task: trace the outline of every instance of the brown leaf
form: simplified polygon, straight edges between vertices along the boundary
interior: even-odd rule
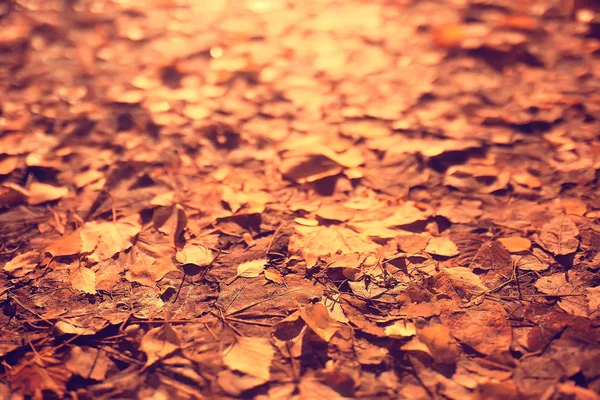
[[[515,236],[513,237],[504,237],[497,240],[508,250],[508,251],[512,253],[516,253],[528,250],[531,246],[531,242],[529,239]]]
[[[3,265],[2,270],[9,274],[14,277],[21,277],[26,275],[34,270],[37,266],[41,260],[39,252],[35,251],[32,251],[24,253],[18,255]]]
[[[508,352],[512,341],[512,330],[506,318],[507,314],[503,307],[498,303],[486,300],[483,304],[463,311],[451,313],[447,315],[442,314],[441,318],[443,323],[449,327],[454,337],[461,342],[486,355],[498,354],[504,352]]]
[[[77,254],[81,251],[82,247],[82,243],[80,235],[80,232],[76,231],[64,236],[60,239],[52,243],[50,246],[46,247],[45,251],[55,257],[68,256]]]
[[[106,377],[109,370],[115,366],[111,359],[107,356],[105,352],[91,347],[84,347],[74,346],[70,348],[69,355],[65,364],[66,368],[74,374],[76,374],[86,379],[91,379],[99,381],[103,381]]]
[[[230,395],[239,398],[243,393],[260,385],[264,384],[267,380],[249,375],[243,375],[229,370],[225,370],[218,373],[217,378],[217,383],[221,389]]]
[[[458,238],[455,242],[459,245],[460,253],[459,261],[460,265],[474,269],[490,270],[497,271],[501,273],[508,273],[512,268],[510,253],[500,242],[493,240],[486,241],[478,237],[469,236],[465,238]]]
[[[237,337],[235,343],[223,351],[223,363],[232,370],[239,371],[254,377],[262,379],[267,382],[270,378],[270,368],[275,352],[275,351],[268,338],[254,337]]]
[[[182,264],[193,264],[199,266],[205,266],[211,263],[213,259],[212,252],[206,246],[196,245],[186,245],[186,247],[180,251],[176,253],[175,257],[178,262]]]
[[[30,186],[28,190],[28,204],[32,205],[36,205],[51,201],[57,200],[65,197],[68,195],[69,191],[67,187],[59,187],[41,183],[37,182],[33,182]]]
[[[570,314],[582,317],[587,317],[590,312],[587,299],[584,295],[586,286],[588,282],[582,281],[576,271],[571,270],[566,274],[561,272],[539,278],[534,286],[542,293],[552,296],[562,296],[558,303],[559,307]]]
[[[543,247],[554,255],[564,255],[572,253],[576,251],[579,245],[579,241],[577,237],[579,234],[579,230],[570,218],[565,215],[561,215],[554,218],[542,227],[540,235],[540,240]]]
[[[165,324],[164,326],[151,329],[145,334],[141,341],[140,349],[146,354],[147,358],[145,365],[146,368],[159,360],[166,357],[180,348],[181,342],[180,334],[169,324]]]
[[[442,364],[454,364],[460,354],[459,347],[455,339],[451,336],[449,328],[440,324],[423,327],[424,328],[418,329],[417,338],[428,347],[435,362]]]
[[[478,275],[474,274],[470,269],[462,267],[455,267],[453,268],[446,268],[440,271],[434,278],[434,286],[438,292],[443,293],[453,292],[460,298],[470,299],[487,291],[488,289],[483,283]]]
[[[132,245],[132,239],[140,232],[141,228],[138,216],[134,216],[117,221],[116,223],[103,221],[86,223],[80,232],[82,243],[82,252],[87,253],[92,253],[87,257],[94,262],[102,261],[112,257],[119,252],[129,249]]]
[[[455,256],[459,254],[458,248],[454,242],[450,239],[446,237],[432,237],[429,241],[425,251],[430,254],[442,256],[447,257],[451,257]]]
[[[90,269],[82,266],[78,266],[71,272],[70,277],[70,281],[73,288],[88,294],[96,294],[96,276],[94,272]]]
[[[327,309],[323,304],[318,303],[316,304],[308,305],[300,308],[299,312],[301,317],[312,330],[322,339],[328,343],[338,330],[346,328],[346,326],[340,323],[331,317]]]

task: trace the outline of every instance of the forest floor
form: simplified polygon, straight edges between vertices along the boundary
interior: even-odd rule
[[[345,399],[599,399],[600,385],[600,94],[600,21],[594,1],[432,0],[365,1],[203,0],[18,0],[0,6],[0,399]]]

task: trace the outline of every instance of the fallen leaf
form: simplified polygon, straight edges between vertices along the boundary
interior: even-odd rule
[[[238,398],[245,392],[263,384],[267,381],[264,379],[248,375],[244,375],[228,370],[224,370],[218,373],[216,382],[223,391],[230,395]]]
[[[86,379],[92,379],[98,381],[102,381],[106,379],[107,373],[111,368],[116,367],[114,363],[107,355],[104,351],[90,347],[86,347],[72,346],[65,364],[66,368],[74,374],[78,375]]]
[[[462,267],[455,267],[442,269],[434,278],[434,287],[438,292],[443,293],[453,292],[460,298],[470,299],[487,291],[488,289],[483,283],[478,275],[474,274],[470,269]]]
[[[166,357],[180,348],[181,344],[181,339],[180,334],[168,323],[163,326],[151,329],[142,337],[140,348],[146,354],[147,358],[145,365],[147,367],[153,364],[157,361]]]
[[[542,271],[548,269],[553,261],[551,256],[547,254],[539,248],[535,248],[531,251],[521,255],[513,255],[512,257],[519,269],[523,270],[538,271]]]
[[[588,317],[590,310],[588,304],[588,300],[585,295],[590,294],[585,291],[588,282],[581,281],[576,271],[570,270],[566,274],[561,272],[546,276],[540,277],[535,284],[536,289],[542,293],[551,296],[560,296],[558,303],[559,307],[570,314],[582,317]]]
[[[35,251],[32,251],[20,254],[13,258],[2,266],[3,271],[9,274],[14,277],[21,277],[26,275],[34,270],[37,266],[41,260],[39,252]]]
[[[283,281],[283,277],[279,271],[271,269],[264,271],[265,278],[269,280],[278,284],[283,284],[284,280]]]
[[[504,237],[497,240],[511,253],[516,253],[528,250],[531,246],[531,242],[529,239],[520,237]]]
[[[395,338],[403,338],[413,336],[415,335],[417,331],[414,323],[404,320],[400,320],[402,321],[397,321],[393,324],[386,327],[385,330],[385,335]]]
[[[459,347],[455,340],[450,333],[450,329],[443,325],[438,324],[426,326],[418,330],[417,335],[418,339],[428,347],[435,362],[443,364],[454,364],[456,361],[460,353]]]
[[[313,331],[326,342],[329,342],[336,332],[344,327],[344,325],[340,323],[330,316],[328,310],[323,304],[317,303],[318,304],[307,305],[299,309],[300,316]]]
[[[432,237],[429,241],[425,250],[427,253],[446,257],[451,257],[455,256],[459,254],[458,248],[454,242],[450,239],[446,237]]]
[[[57,257],[68,256],[77,254],[81,251],[82,247],[82,243],[80,235],[80,232],[76,231],[64,236],[60,239],[51,244],[50,246],[46,247],[45,252],[50,253],[52,256]]]
[[[486,300],[480,305],[472,307],[464,311],[454,312],[440,315],[442,322],[449,327],[452,334],[457,340],[471,347],[482,354],[489,355],[504,353],[509,351],[512,341],[512,332],[511,327],[506,319],[507,313],[503,307],[497,302]]]
[[[59,187],[37,182],[33,182],[29,187],[27,192],[28,194],[28,204],[32,205],[36,205],[51,201],[57,200],[65,197],[68,195],[69,191],[67,187]]]
[[[178,262],[182,264],[193,264],[199,266],[204,266],[208,265],[212,262],[213,258],[212,253],[206,246],[196,245],[186,245],[184,249],[176,253],[175,257]]]
[[[576,251],[579,245],[579,241],[577,238],[579,231],[577,227],[569,217],[562,215],[554,218],[542,227],[540,235],[540,240],[543,247],[554,255],[564,255],[572,253]]]
[[[82,253],[92,253],[87,257],[91,260],[97,262],[105,260],[112,257],[119,252],[129,249],[133,245],[132,240],[141,230],[141,226],[138,215],[132,217],[123,219],[115,223],[102,221],[86,223],[80,232],[82,243]]]
[[[96,276],[94,272],[90,269],[82,266],[78,266],[71,272],[70,277],[70,281],[73,288],[82,292],[89,294],[96,294]]]
[[[242,263],[237,266],[237,277],[253,278],[257,277],[263,272],[267,262],[267,260],[263,258],[249,261]]]
[[[256,337],[237,337],[235,343],[223,351],[223,363],[232,370],[239,371],[254,377],[262,379],[267,382],[270,378],[270,368],[275,352],[275,351],[268,338]]]

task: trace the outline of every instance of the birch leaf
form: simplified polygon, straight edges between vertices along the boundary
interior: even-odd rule
[[[96,294],[96,277],[94,271],[88,268],[84,267],[78,267],[73,271],[71,272],[70,279],[71,284],[74,289],[89,294]]]

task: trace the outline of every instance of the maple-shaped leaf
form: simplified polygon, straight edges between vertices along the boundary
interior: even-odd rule
[[[93,270],[82,266],[78,266],[72,271],[70,275],[70,281],[73,288],[88,294],[96,294],[96,276]]]
[[[274,356],[275,350],[268,338],[256,337],[237,337],[235,343],[223,351],[223,363],[232,370],[239,371],[252,376],[263,379],[267,382],[270,378],[270,367]]]
[[[579,234],[579,230],[573,221],[565,215],[561,215],[554,218],[543,226],[539,238],[543,247],[554,255],[564,255],[572,253],[576,251],[579,245],[579,241],[577,237]]]
[[[145,334],[141,341],[140,349],[146,353],[147,359],[145,367],[147,367],[153,364],[157,361],[169,355],[181,347],[181,338],[178,332],[169,324],[165,324],[164,326],[151,329]]]

